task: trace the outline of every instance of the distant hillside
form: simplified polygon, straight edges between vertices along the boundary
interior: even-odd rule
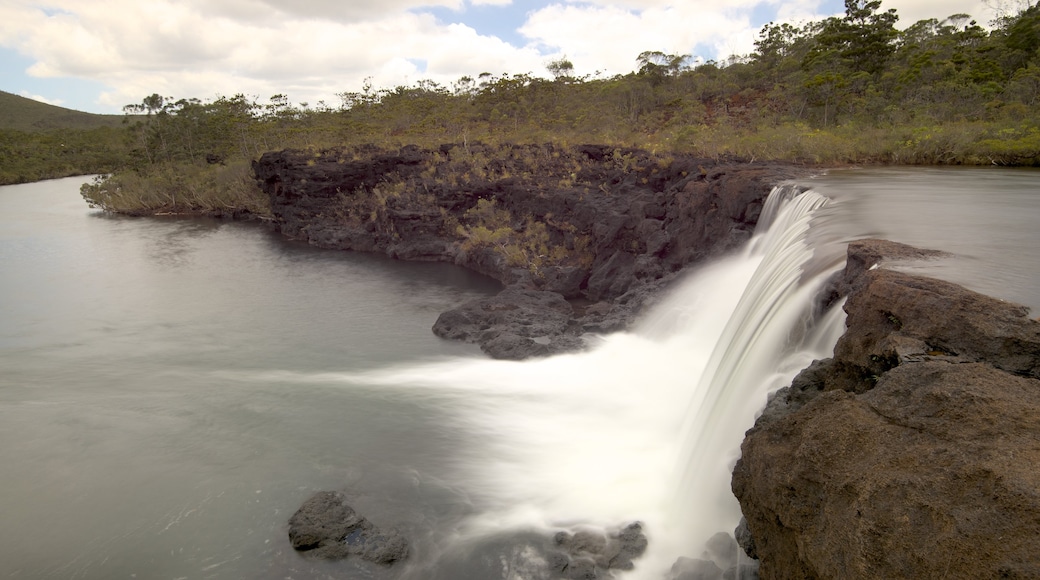
[[[47,104],[6,92],[0,90],[0,129],[11,129],[26,132],[39,132],[57,129],[81,129],[86,130],[104,127],[119,127],[123,120],[123,115],[101,115],[83,112]]]

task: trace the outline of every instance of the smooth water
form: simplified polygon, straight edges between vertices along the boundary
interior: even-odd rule
[[[730,530],[740,514],[728,492],[728,470],[739,453],[740,437],[768,396],[815,356],[826,356],[841,330],[841,311],[812,320],[811,293],[840,264],[844,242],[869,235],[952,251],[955,257],[912,267],[1040,310],[1040,235],[1029,221],[1040,214],[1040,171],[889,169],[836,172],[807,182],[831,202],[791,217],[742,252],[696,271],[632,332],[603,337],[591,352],[520,363],[486,360],[475,348],[437,339],[429,330],[438,313],[466,299],[496,292],[494,282],[447,265],[402,263],[371,256],[323,251],[286,241],[256,225],[199,220],[118,218],[88,210],[77,194],[79,179],[0,188],[0,518],[0,578],[537,578],[544,530],[645,522],[651,548],[631,577],[658,578],[679,555],[698,556],[700,542],[715,531]],[[414,553],[407,567],[386,569],[352,561],[327,563],[302,559],[287,545],[286,520],[305,498],[319,489],[342,489],[374,523],[396,527],[413,541]]]

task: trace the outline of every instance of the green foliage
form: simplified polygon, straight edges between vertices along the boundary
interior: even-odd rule
[[[127,158],[122,131],[107,126],[89,130],[65,129],[31,133],[0,128],[0,185],[35,181],[69,176],[111,172],[125,165]]]
[[[26,133],[47,132],[55,130],[80,130],[87,131],[104,127],[115,128],[121,125],[122,117],[118,115],[99,115],[77,111],[40,102],[6,92],[0,90],[0,129],[21,131]]]
[[[150,167],[147,172],[128,172],[106,177],[100,177],[81,187],[81,194],[90,206],[108,211],[135,215],[154,214],[188,214],[230,212],[244,210],[261,217],[270,216],[269,201],[254,181],[249,165],[242,161],[224,166],[190,166],[167,164]]]

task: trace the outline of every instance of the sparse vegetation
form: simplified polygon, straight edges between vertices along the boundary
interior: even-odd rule
[[[262,218],[270,217],[269,202],[257,186],[248,164],[242,160],[226,166],[204,167],[179,167],[160,165],[147,171],[125,172],[109,176],[100,176],[81,186],[81,193],[90,206],[109,211],[134,215],[177,214],[225,214],[246,213]]]

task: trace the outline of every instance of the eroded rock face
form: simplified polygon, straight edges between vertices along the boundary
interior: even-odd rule
[[[1040,578],[1040,375],[1040,323],[1027,318],[1027,308],[983,296],[947,282],[881,269],[870,270],[871,254],[892,244],[864,241],[849,246],[849,268],[860,272],[848,277],[847,330],[836,347],[833,359],[816,362],[800,374],[791,387],[778,393],[745,438],[732,486],[746,518],[764,578]]]
[[[408,542],[396,532],[378,528],[348,505],[346,496],[340,492],[324,491],[317,493],[307,500],[290,519],[288,535],[293,548],[316,558],[339,559],[355,556],[377,564],[389,565],[408,557]]]
[[[545,345],[538,335],[516,331],[517,315],[477,332],[456,332],[457,325],[438,325],[437,334],[479,343],[490,356],[509,358],[543,355],[582,347],[574,329],[595,332],[623,329],[682,268],[737,247],[751,236],[769,190],[780,181],[809,174],[809,170],[793,166],[716,161],[595,145],[565,148],[548,145],[494,145],[446,145],[435,151],[410,146],[394,152],[368,148],[327,150],[319,153],[288,151],[267,153],[253,165],[256,177],[270,197],[276,227],[284,234],[322,247],[383,253],[393,258],[452,262],[487,275],[517,290],[547,292],[596,304],[588,316],[574,312],[569,323],[555,326]],[[527,316],[531,322],[556,318],[552,307]],[[453,318],[470,317],[474,307],[466,304]],[[478,308],[488,310],[496,301],[489,301]]]

